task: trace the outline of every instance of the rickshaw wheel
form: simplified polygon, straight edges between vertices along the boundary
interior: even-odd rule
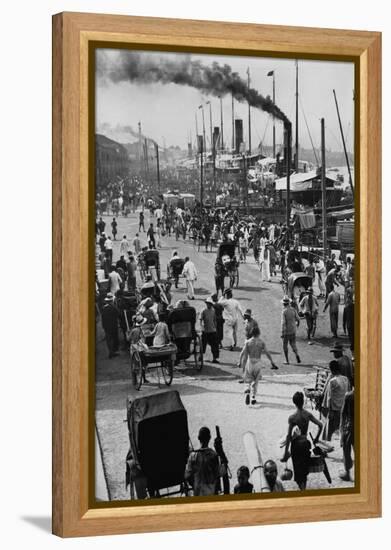
[[[173,359],[169,359],[161,362],[161,369],[164,381],[167,386],[171,385],[173,378]]]
[[[200,335],[197,334],[194,340],[194,349],[193,349],[195,368],[200,371],[201,371],[203,367],[203,356],[201,339]]]
[[[141,388],[143,376],[143,372],[141,359],[139,354],[137,351],[133,351],[131,355],[131,368],[132,382],[134,387],[138,390]]]

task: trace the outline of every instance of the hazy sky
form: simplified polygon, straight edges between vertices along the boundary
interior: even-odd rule
[[[202,134],[202,115],[197,106],[211,100],[213,125],[220,126],[220,102],[217,97],[205,95],[196,89],[175,84],[143,84],[127,81],[115,83],[97,78],[96,111],[97,128],[104,123],[112,125],[131,125],[136,131],[139,120],[142,125],[142,133],[162,145],[164,137],[167,146],[176,144],[185,149],[190,132],[195,143],[195,119],[197,115],[199,133]],[[335,88],[348,149],[352,150],[354,142],[354,67],[351,63],[299,60],[299,145],[308,148],[312,147],[304,118],[305,114],[315,147],[320,146],[320,118],[325,117],[326,135],[326,147],[332,150],[343,150],[333,94]],[[214,60],[222,64],[227,63],[246,80],[248,67],[250,71],[251,86],[264,96],[272,94],[272,77],[267,76],[268,71],[275,70],[276,92],[276,103],[294,124],[295,118],[295,61],[283,59],[230,56],[202,55],[191,55],[191,60],[201,60],[204,65],[211,65]],[[272,145],[272,117],[258,109],[252,108],[252,147],[257,146],[262,140],[264,145]],[[226,96],[223,101],[224,140],[230,144],[232,123],[231,96]],[[245,140],[248,145],[248,104],[235,101],[235,117],[243,119]],[[148,52],[147,56],[154,56],[158,59],[165,58],[174,61],[188,54]],[[204,110],[207,141],[210,134],[209,104]],[[276,142],[282,143],[282,124],[276,120]],[[105,50],[107,57],[114,60],[118,54],[117,50]],[[135,141],[131,136],[117,135],[120,141]]]

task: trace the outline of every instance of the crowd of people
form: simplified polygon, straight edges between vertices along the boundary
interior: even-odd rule
[[[284,364],[290,365],[289,348],[293,351],[297,364],[301,362],[296,336],[300,322],[305,321],[308,345],[314,342],[319,311],[329,312],[330,330],[335,342],[331,350],[335,358],[329,363],[328,378],[318,404],[320,419],[306,409],[304,394],[298,391],[292,397],[296,410],[288,419],[288,432],[283,444],[284,451],[281,460],[285,463],[291,456],[295,481],[300,490],[305,490],[311,467],[311,454],[321,438],[328,443],[339,429],[345,465],[340,478],[348,482],[353,464],[351,453],[354,443],[354,370],[352,361],[354,350],[354,258],[337,258],[332,252],[325,258],[315,249],[302,250],[291,239],[291,231],[282,223],[266,222],[245,216],[232,209],[173,208],[163,204],[157,208],[151,208],[149,225],[146,230],[145,208],[138,213],[138,232],[130,239],[124,234],[119,243],[119,259],[114,262],[113,249],[118,233],[116,215],[109,223],[110,231],[101,215],[96,222],[97,264],[97,305],[106,339],[109,359],[115,357],[122,346],[126,350],[134,343],[159,347],[175,341],[179,352],[187,353],[198,322],[200,329],[202,350],[205,355],[210,348],[211,362],[218,364],[224,342],[228,351],[240,351],[238,366],[242,374],[239,382],[245,385],[244,400],[246,407],[257,402],[258,384],[262,377],[262,355],[268,358],[272,370],[278,369],[261,334],[261,328],[249,309],[244,309],[231,286],[226,286],[227,271],[222,258],[217,255],[214,268],[215,290],[204,301],[205,305],[198,316],[190,302],[195,299],[195,285],[198,275],[197,262],[188,256],[181,258],[175,250],[170,261],[171,277],[164,284],[151,278],[145,265],[145,253],[150,250],[158,250],[163,237],[172,235],[177,240],[198,240],[207,251],[221,243],[233,243],[239,263],[246,264],[251,249],[260,273],[260,282],[281,281],[284,293],[281,303],[281,335]],[[215,452],[209,446],[211,436],[208,427],[202,427],[199,434],[200,450],[190,455],[185,478],[192,483],[195,495],[215,494],[217,480],[221,475],[221,465]],[[283,491],[283,484],[277,477],[277,464],[270,459],[263,466],[271,491]],[[234,493],[253,492],[248,468],[242,465],[237,472],[238,481]],[[184,319],[183,314],[193,310],[190,332],[175,333],[173,319]],[[187,298],[172,303],[171,283],[178,287],[179,276],[185,278]],[[349,355],[340,340],[340,309],[341,295],[344,299],[342,327],[349,340]],[[295,285],[297,273],[304,274],[309,282],[306,286]],[[243,323],[246,341],[238,347],[238,328]],[[312,422],[317,428],[316,437],[309,441],[309,427]],[[140,233],[146,233],[148,246],[141,246]],[[106,292],[101,293],[101,280],[106,282]],[[137,285],[138,272],[142,273],[142,284]]]

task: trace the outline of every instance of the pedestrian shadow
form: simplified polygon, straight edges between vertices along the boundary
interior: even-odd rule
[[[211,294],[211,290],[203,288],[204,287],[198,287],[194,289],[195,296],[196,295],[207,295]]]
[[[238,291],[253,292],[262,292],[267,290],[267,288],[258,287],[250,286],[243,286],[239,285],[237,289]],[[242,297],[241,299],[243,299]]]
[[[265,381],[266,381],[268,385],[282,385],[295,386],[299,386],[301,385],[299,382],[295,381],[290,381],[286,380],[284,381],[280,380],[276,380],[268,378],[266,379],[265,377]]]
[[[291,411],[293,410],[291,405],[287,404],[287,405],[280,403],[271,402],[263,401],[257,401],[256,404],[247,406],[249,409],[253,409],[257,410],[262,409],[274,409],[278,410]]]
[[[210,379],[210,377],[229,378],[238,378],[235,374],[226,371],[222,368],[210,365],[205,365],[205,362],[201,371],[191,366],[186,366],[182,368],[176,369],[176,371],[184,375],[189,376],[196,376],[198,380],[206,379],[204,378]]]

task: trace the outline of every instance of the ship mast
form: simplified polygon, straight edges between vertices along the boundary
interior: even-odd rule
[[[249,101],[248,104],[248,132],[249,148],[248,152],[251,157],[251,148],[252,150],[251,141],[251,106]],[[247,70],[248,82],[248,90],[250,90],[250,70],[248,66]]]
[[[345,157],[348,170],[349,178],[349,182],[353,196],[354,194],[350,165],[347,152],[345,140],[340,116],[338,104],[335,90],[333,90],[334,97],[335,101],[339,124],[342,140]]]
[[[296,95],[295,93],[296,99],[296,111],[295,132],[295,170],[297,174],[299,171],[299,139],[298,118],[298,60],[296,60]]]

